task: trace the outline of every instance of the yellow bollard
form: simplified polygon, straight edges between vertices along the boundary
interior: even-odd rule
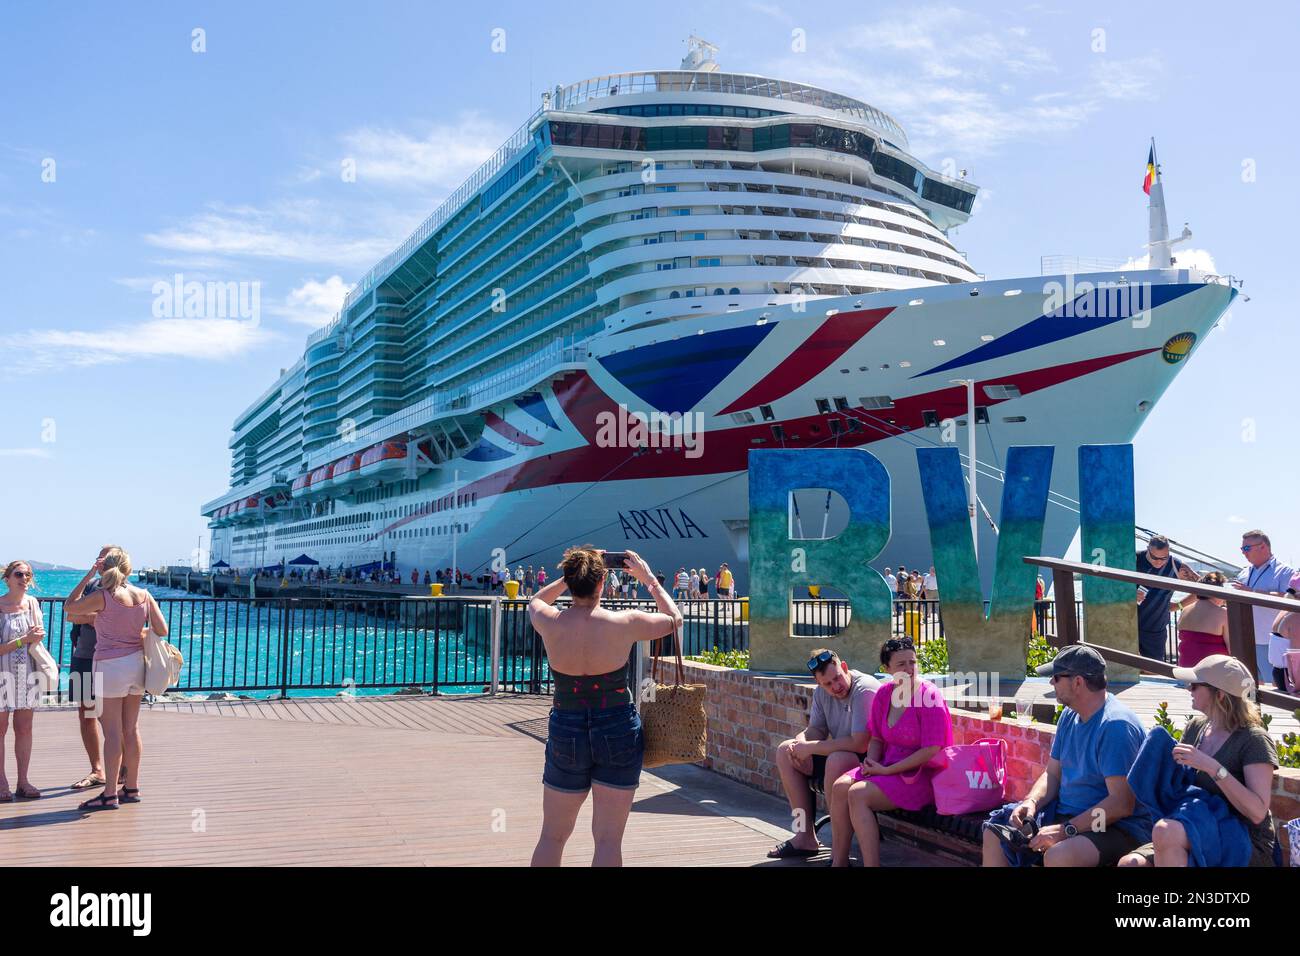
[[[507,580],[504,585],[506,594],[508,600],[515,600],[517,599],[520,586],[520,582],[513,580]]]
[[[920,638],[920,627],[921,615],[919,610],[910,608],[904,610],[904,632],[915,642],[919,642]]]
[[[430,584],[430,595],[433,597],[439,597],[443,595],[444,584],[435,582]]]
[[[808,585],[809,596],[813,599],[819,599],[821,586],[819,585]]]
[[[746,597],[740,599],[740,619],[743,621],[749,621],[749,599]]]

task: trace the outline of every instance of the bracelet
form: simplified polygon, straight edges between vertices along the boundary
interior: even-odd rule
[[[23,639],[22,637],[15,638],[15,650],[21,650],[23,645],[22,643]]]

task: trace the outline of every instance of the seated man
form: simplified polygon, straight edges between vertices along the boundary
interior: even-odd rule
[[[870,737],[867,727],[871,702],[880,683],[873,677],[853,670],[832,651],[818,648],[806,664],[818,683],[811,704],[808,727],[793,739],[784,741],[777,747],[776,762],[792,812],[795,835],[768,853],[769,858],[806,858],[816,855],[822,849],[814,829],[815,789],[825,794],[830,805],[833,844],[847,846],[854,833],[846,801],[831,802],[832,785],[839,776],[858,767],[865,755]]]
[[[1047,767],[1020,804],[1008,804],[992,814],[983,834],[983,865],[988,866],[1060,866],[1091,867],[1115,864],[1126,854],[1151,840],[1152,821],[1147,810],[1137,802],[1126,778],[1146,735],[1137,715],[1106,691],[1105,661],[1097,651],[1084,645],[1071,645],[1062,649],[1053,661],[1038,668],[1039,676],[1050,676],[1058,701],[1064,705]],[[1032,820],[1027,846],[1006,840],[1007,827],[1024,833]]]

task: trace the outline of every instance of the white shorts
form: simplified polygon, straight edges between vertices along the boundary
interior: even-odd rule
[[[131,695],[143,695],[145,691],[145,662],[143,650],[125,656],[107,659],[96,659],[94,663],[94,671],[96,682],[102,680],[102,690],[96,686],[96,693],[105,698],[121,698]]]
[[[1269,664],[1276,668],[1286,668],[1285,652],[1291,649],[1290,640],[1270,633],[1268,659]]]

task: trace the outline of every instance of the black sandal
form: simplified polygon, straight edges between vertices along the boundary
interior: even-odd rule
[[[103,810],[119,810],[118,799],[117,795],[110,795],[101,794],[96,797],[84,802],[79,805],[78,809],[87,812],[93,812]]]
[[[815,850],[802,849],[794,846],[793,839],[789,839],[779,844],[772,850],[768,852],[767,857],[773,859],[807,859],[817,855],[824,849],[820,846]]]
[[[138,803],[142,802],[140,797],[138,788],[121,788],[120,803]]]

